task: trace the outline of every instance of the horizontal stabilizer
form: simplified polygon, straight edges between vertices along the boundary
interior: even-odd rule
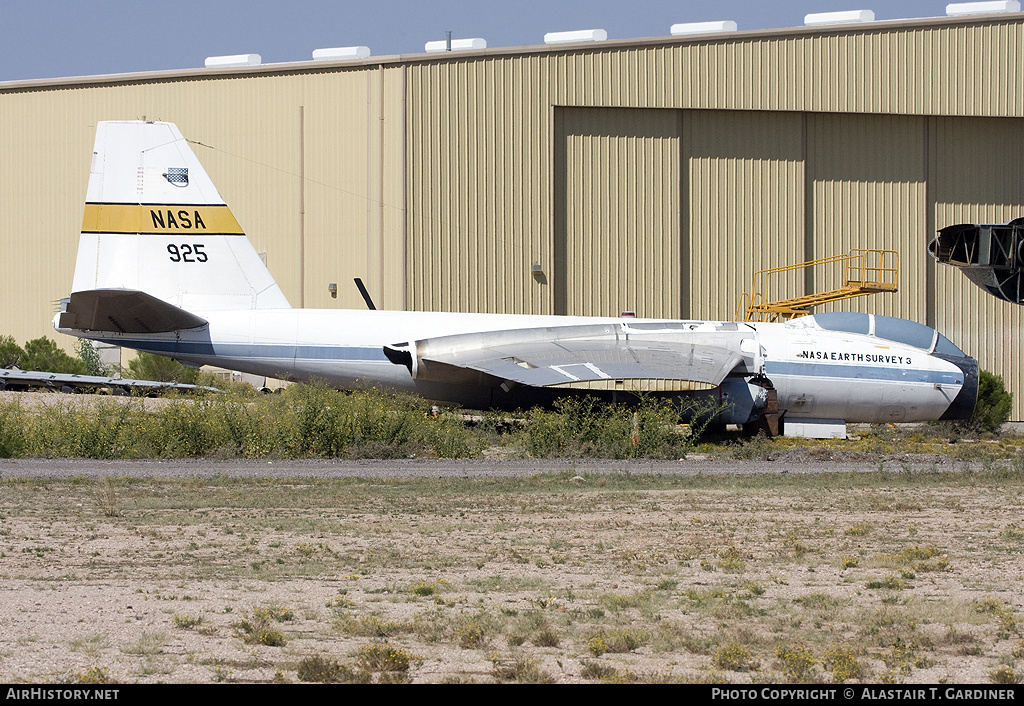
[[[128,333],[159,333],[198,328],[207,325],[207,320],[141,291],[122,289],[98,289],[73,292],[59,318],[59,328],[87,331]]]
[[[416,379],[446,382],[463,371],[473,371],[524,385],[542,387],[592,382],[623,380],[664,380],[717,386],[740,365],[744,373],[755,372],[743,352],[742,340],[751,337],[751,332],[737,327],[727,331],[695,331],[673,324],[601,324],[462,334],[418,341],[409,346],[389,346],[385,351],[393,362],[408,364]]]

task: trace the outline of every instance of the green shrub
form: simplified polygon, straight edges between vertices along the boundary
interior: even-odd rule
[[[611,631],[602,632],[588,640],[588,648],[593,655],[598,657],[605,653],[627,653],[633,651],[647,643],[649,636],[644,631],[625,628]]]
[[[477,649],[483,647],[485,640],[485,631],[483,626],[479,622],[470,621],[457,628],[457,640],[460,647],[464,649]]]
[[[136,405],[105,401],[91,406],[53,405],[32,418],[26,430],[30,436],[30,451],[32,455],[53,458],[77,457],[103,459],[125,458],[132,455],[136,431],[133,420],[139,412]]]
[[[533,644],[538,647],[558,647],[560,643],[560,639],[557,632],[552,627],[546,627],[536,634],[532,640]]]
[[[686,455],[718,409],[713,402],[672,401],[664,398],[644,397],[635,405],[609,404],[592,395],[581,395],[556,400],[550,409],[536,408],[525,414],[527,421],[521,432],[525,448],[533,457],[663,458],[680,458]],[[694,418],[699,419],[686,432],[678,427],[680,421]]]
[[[195,384],[198,373],[197,369],[190,368],[168,357],[144,352],[139,352],[137,356],[130,361],[122,374],[129,379],[149,380],[156,381],[191,384]]]
[[[746,645],[736,642],[731,642],[717,649],[712,658],[712,664],[720,669],[739,672],[756,671],[760,668],[759,662],[755,659]]]
[[[77,347],[78,358],[85,364],[87,375],[100,376],[105,376],[109,375],[108,369],[101,363],[99,355],[91,340],[84,338],[78,339]]]
[[[44,336],[27,342],[24,347],[24,352],[17,364],[22,370],[30,370],[83,375],[88,373],[88,368],[84,362],[69,355],[58,347],[54,341]]]
[[[782,670],[787,680],[792,683],[807,683],[814,672],[817,660],[814,654],[810,649],[798,644],[792,645],[778,645],[775,649],[775,655],[782,663]]]
[[[433,582],[427,581],[418,581],[411,588],[411,592],[416,595],[422,597],[427,597],[433,595],[437,590],[437,586]]]
[[[88,685],[106,685],[119,683],[115,678],[110,675],[109,670],[105,667],[91,667],[82,672],[69,672],[62,677],[61,681],[64,683]]]
[[[156,442],[161,456],[171,458],[197,456],[202,456],[225,444],[227,440],[227,436],[214,411],[221,406],[217,403],[194,400],[182,400],[162,407],[156,414],[156,425],[159,435]]]
[[[0,368],[8,368],[14,366],[20,367],[20,362],[25,353],[23,349],[19,346],[11,336],[0,336]]]
[[[202,625],[206,620],[201,616],[194,616],[179,614],[175,613],[172,617],[172,621],[175,626],[187,630]]]
[[[1009,418],[1012,407],[1012,394],[1007,391],[1002,377],[980,369],[977,401],[974,412],[971,418],[960,424],[960,428],[968,431],[996,433]]]
[[[859,680],[867,677],[868,671],[857,655],[850,647],[836,646],[825,650],[822,666],[831,673],[835,683],[843,683],[855,679]]]
[[[1007,665],[1002,665],[987,672],[987,676],[990,682],[997,684],[1002,684],[1006,685],[1013,684],[1017,684],[1021,682],[1021,675],[1011,667]]]
[[[259,404],[255,402],[235,399],[229,399],[214,405],[217,411],[217,420],[221,427],[221,450],[224,454],[248,458],[257,458],[279,451],[283,445],[280,421],[277,414],[275,400],[261,400]]]
[[[542,670],[536,661],[524,655],[513,655],[505,658],[495,654],[490,657],[493,665],[492,673],[499,681],[513,681],[519,683],[550,684],[556,682],[553,676]]]

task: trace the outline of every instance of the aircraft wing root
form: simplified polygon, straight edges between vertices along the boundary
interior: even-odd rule
[[[574,383],[633,380],[685,381],[687,390],[694,383],[700,386],[716,386],[739,368],[742,374],[753,373],[749,357],[742,352],[740,342],[746,334],[740,331],[697,332],[668,328],[659,331],[637,332],[625,325],[609,324],[585,325],[474,333],[420,340],[401,348],[402,356],[394,346],[389,358],[397,364],[407,365],[416,379],[448,382],[460,371],[473,371],[518,384],[538,387],[561,386]]]

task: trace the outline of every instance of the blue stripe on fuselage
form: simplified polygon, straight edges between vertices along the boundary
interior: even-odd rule
[[[151,340],[98,339],[112,344],[170,356],[231,358],[237,359],[292,360],[329,360],[389,362],[383,352],[383,347],[270,344],[239,344],[208,342]]]
[[[98,339],[112,344],[170,356],[235,359],[278,360],[390,362],[384,354],[382,346],[302,345],[276,344],[248,344],[140,339]],[[869,381],[873,380],[928,384],[963,384],[963,373],[959,371],[942,371],[922,369],[907,365],[853,365],[816,362],[766,361],[764,370],[768,376],[782,376]]]
[[[922,369],[907,365],[846,365],[842,364],[765,361],[765,371],[768,376],[786,376],[869,381],[873,380],[933,384],[963,384],[963,373],[959,371],[943,371]]]

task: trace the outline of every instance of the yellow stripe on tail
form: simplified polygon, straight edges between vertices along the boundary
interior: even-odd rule
[[[165,205],[159,204],[147,205],[86,203],[82,228],[82,233],[171,234],[244,235],[243,230],[226,205]]]

